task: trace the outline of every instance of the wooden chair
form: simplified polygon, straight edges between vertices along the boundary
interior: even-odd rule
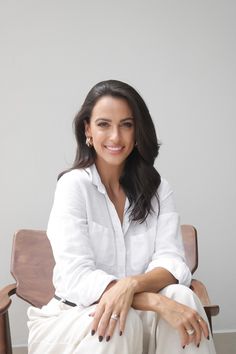
[[[52,252],[51,246],[45,232],[32,230],[21,230],[15,233],[13,241],[11,264],[11,273],[17,282],[9,285],[0,290],[0,354],[12,354],[12,349],[9,322],[8,313],[8,309],[12,301],[10,297],[13,293],[30,304],[39,308],[48,303],[53,296],[55,290],[52,281],[53,268],[55,263]],[[198,266],[198,256],[197,233],[195,228],[190,225],[181,225],[187,262],[192,273],[194,273]],[[205,287],[202,283],[194,279],[191,284],[191,288],[199,297],[204,307],[212,330],[211,316],[216,316],[219,312],[219,305],[210,305],[210,301]]]

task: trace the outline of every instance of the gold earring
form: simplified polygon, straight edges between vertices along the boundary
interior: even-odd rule
[[[92,137],[86,137],[86,144],[88,147],[92,147],[93,146],[92,141]]]

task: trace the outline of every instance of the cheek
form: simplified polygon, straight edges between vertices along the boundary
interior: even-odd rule
[[[130,133],[127,139],[133,144],[135,144],[135,132],[134,131]]]
[[[99,142],[101,142],[105,137],[104,133],[97,131],[93,131],[95,132],[92,132],[93,139]]]
[[[99,149],[101,149],[105,138],[104,136],[105,135],[99,132],[94,132],[92,136],[93,138],[93,140],[94,148],[98,150]]]

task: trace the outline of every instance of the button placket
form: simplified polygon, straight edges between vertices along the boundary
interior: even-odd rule
[[[126,262],[126,250],[124,240],[124,235],[121,223],[114,205],[111,201],[107,193],[106,192],[105,196],[107,204],[113,227],[115,235],[115,239],[117,247],[117,263],[119,276],[123,277],[125,276]]]
[[[130,219],[129,221],[130,211],[128,213],[129,201],[127,197],[126,198],[125,206],[124,210],[123,223],[122,227],[124,238],[126,234],[130,225]]]

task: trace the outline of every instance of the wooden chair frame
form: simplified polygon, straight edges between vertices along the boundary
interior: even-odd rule
[[[12,347],[9,322],[8,311],[10,305],[12,301],[11,296],[15,294],[32,305],[40,308],[47,303],[53,297],[55,290],[52,281],[53,268],[55,264],[50,244],[45,231],[27,230],[21,230],[15,233],[13,240],[11,264],[11,273],[17,282],[6,286],[0,290],[0,354],[12,354]],[[198,255],[197,232],[193,226],[189,225],[183,225],[181,226],[186,257],[186,261],[193,275],[198,266]],[[211,317],[219,313],[219,305],[211,305],[207,291],[203,283],[198,280],[193,279],[190,287],[199,297],[205,309],[212,332],[212,322]]]

